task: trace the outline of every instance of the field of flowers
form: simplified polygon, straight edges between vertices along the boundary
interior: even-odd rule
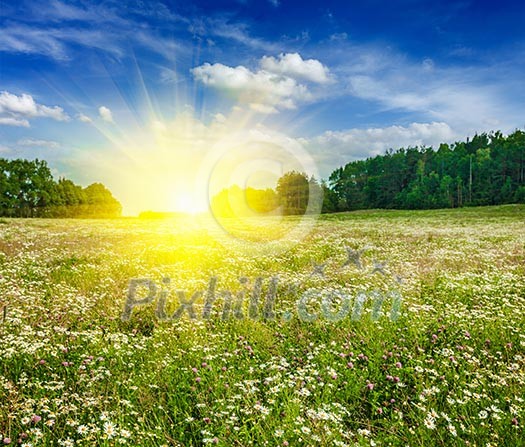
[[[322,216],[308,235],[280,252],[223,246],[202,221],[193,218],[174,220],[82,220],[0,219],[0,444],[31,446],[198,446],[208,444],[224,446],[525,446],[525,205],[501,207],[438,211],[372,211]],[[152,289],[140,286],[134,299],[145,301],[131,308],[130,319],[121,319],[130,283],[133,278],[146,278],[158,288],[150,303],[144,303]],[[353,301],[347,313],[338,313],[348,295],[380,298]],[[210,281],[215,281],[215,301],[206,307]],[[258,227],[257,236],[271,238],[275,231]],[[393,296],[402,296],[401,306],[394,312]],[[309,300],[301,310],[296,302],[307,295]],[[297,222],[291,217],[281,225],[292,226]],[[252,303],[258,290],[261,302]],[[276,301],[267,307],[271,295]]]

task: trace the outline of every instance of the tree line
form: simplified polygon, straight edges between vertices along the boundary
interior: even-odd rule
[[[0,158],[0,216],[9,217],[117,217],[121,215],[122,207],[107,188],[100,183],[94,183],[84,188],[65,178],[55,181],[51,172],[46,162],[42,160],[31,160],[17,159],[9,160]]]
[[[263,214],[272,215],[278,214],[291,215],[301,215],[307,213],[315,214],[321,212],[323,197],[323,190],[326,186],[313,177],[309,177],[304,173],[289,171],[279,178],[276,188],[259,189],[251,188],[242,189],[235,185],[221,191],[211,199],[211,210],[216,215],[224,217],[246,217]]]
[[[260,190],[249,188],[243,190],[236,185],[220,192],[212,200],[211,206],[214,213],[224,216],[236,216],[257,213],[294,215],[318,211],[320,204],[324,213],[373,208],[421,209],[525,203],[525,131],[517,130],[506,137],[500,132],[477,134],[471,139],[449,145],[443,142],[436,151],[431,147],[413,147],[388,150],[385,154],[351,162],[333,171],[327,182],[321,182],[300,172],[288,172],[279,179],[275,189]],[[307,211],[308,203],[313,206]]]
[[[500,132],[483,133],[463,142],[457,142],[451,145],[441,144],[437,150],[430,147],[403,148],[363,160],[353,161],[336,170],[330,175],[323,208],[325,212],[343,211],[368,208],[423,209],[506,204],[511,203],[525,203],[525,131],[517,130],[506,137]]]

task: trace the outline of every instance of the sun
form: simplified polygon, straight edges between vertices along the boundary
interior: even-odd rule
[[[199,206],[194,197],[190,194],[186,192],[177,192],[173,194],[172,205],[172,211],[177,212],[188,214],[195,214],[203,211],[202,207]]]

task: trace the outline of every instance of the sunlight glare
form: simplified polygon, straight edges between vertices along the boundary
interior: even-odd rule
[[[200,208],[194,197],[190,193],[186,192],[175,191],[172,195],[171,211],[180,213],[191,214],[196,214],[205,210],[201,207]]]

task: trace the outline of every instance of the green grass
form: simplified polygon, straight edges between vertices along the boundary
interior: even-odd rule
[[[247,243],[224,247],[204,221],[194,220],[45,220],[1,219],[0,235],[0,441],[38,446],[71,445],[199,446],[209,444],[227,446],[346,446],[524,445],[525,410],[525,206],[508,206],[425,211],[372,210],[321,216],[310,233],[289,243],[288,250],[272,252]],[[172,278],[165,312],[171,316],[179,305],[176,290],[184,290],[188,299],[197,290],[205,291],[210,277],[218,277],[217,289],[246,294],[243,311],[247,315],[249,298],[257,278],[262,278],[262,302],[274,275],[279,278],[274,320],[222,318],[224,300],[217,297],[210,319],[161,321],[154,317],[157,302],[135,308],[129,321],[120,320],[130,278],[150,278],[162,289],[162,277]],[[374,321],[370,314],[373,304],[368,302],[360,319],[300,321],[295,301],[308,289],[342,292],[354,298],[360,291],[399,291],[403,298],[400,318],[390,321],[391,298],[386,298],[380,318]],[[351,263],[343,267],[347,257],[346,247],[368,249],[362,256],[363,270]],[[264,241],[276,235],[274,221],[266,232],[258,228],[257,238]],[[375,263],[386,260],[385,274],[372,273]],[[312,274],[315,264],[325,263],[324,276]],[[294,228],[298,218],[284,220],[280,229]],[[320,313],[319,299],[308,304],[309,312]],[[199,315],[205,300],[201,297],[194,306]]]

